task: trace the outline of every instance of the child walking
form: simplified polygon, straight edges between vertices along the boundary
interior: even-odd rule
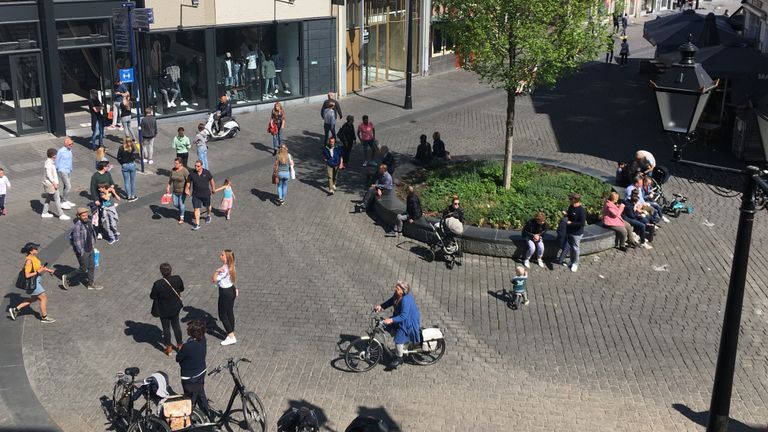
[[[119,220],[114,200],[120,201],[121,199],[115,191],[114,187],[105,183],[100,183],[98,186],[99,194],[101,205],[101,221],[102,227],[107,236],[107,241],[110,245],[118,241],[120,234],[117,229],[117,224]]]
[[[5,202],[7,191],[11,188],[11,184],[7,176],[5,176],[4,169],[0,167],[0,216],[6,215]]]
[[[527,293],[527,280],[528,276],[527,269],[522,266],[516,266],[515,272],[516,276],[512,279],[512,283],[515,295],[521,295],[523,300],[523,305],[528,305],[529,301]]]
[[[222,186],[216,189],[215,192],[223,191],[223,196],[222,200],[220,204],[220,211],[225,212],[227,221],[231,219],[231,213],[233,206],[235,196],[230,178],[226,178]]]

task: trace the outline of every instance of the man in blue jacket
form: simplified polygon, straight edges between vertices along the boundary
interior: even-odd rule
[[[378,312],[389,307],[394,307],[393,316],[383,321],[386,326],[388,331],[393,334],[396,347],[396,357],[389,365],[390,368],[395,368],[404,363],[403,357],[406,343],[419,343],[421,339],[420,313],[413,296],[410,292],[410,285],[404,281],[398,281],[394,287],[394,294],[390,299],[383,303],[374,307],[374,311]]]

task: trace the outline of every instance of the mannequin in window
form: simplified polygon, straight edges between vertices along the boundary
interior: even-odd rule
[[[278,94],[280,88],[282,88],[283,93],[287,94],[291,94],[290,90],[290,86],[283,78],[283,74],[285,63],[278,51],[272,56],[275,66],[276,77],[275,82],[275,86],[274,93]]]
[[[177,107],[175,102],[177,98],[179,93],[174,82],[169,73],[165,72],[159,79],[159,92],[164,96],[166,103],[166,108]]]
[[[275,64],[271,57],[269,57],[263,62],[262,69],[262,74],[264,78],[265,82],[265,98],[272,98],[276,97],[271,93],[275,90],[275,81],[276,73]]]
[[[238,59],[233,59],[232,70],[232,80],[233,86],[237,87],[241,85],[240,79],[240,75],[242,63],[239,57]]]
[[[224,77],[224,84],[226,87],[230,87],[234,84],[233,72],[234,68],[234,64],[231,52],[226,52],[224,60],[221,67],[222,76]]]

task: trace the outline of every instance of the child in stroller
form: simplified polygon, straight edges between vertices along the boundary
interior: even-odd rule
[[[441,256],[445,259],[447,269],[451,269],[456,265],[461,265],[457,258],[460,253],[459,246],[454,234],[446,225],[446,217],[443,217],[437,222],[428,223],[434,234],[434,241],[428,242],[429,248],[426,258],[428,262],[432,262],[436,257]]]

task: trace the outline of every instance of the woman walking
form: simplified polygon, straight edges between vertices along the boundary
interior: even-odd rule
[[[271,116],[269,128],[272,135],[273,151],[273,155],[277,154],[279,148],[282,144],[282,133],[285,126],[285,112],[280,102],[276,102],[271,113]]]
[[[46,153],[47,158],[44,164],[45,171],[43,183],[44,193],[43,210],[42,208],[41,218],[51,218],[55,216],[49,212],[49,206],[52,201],[54,205],[54,210],[60,220],[68,220],[72,218],[63,213],[59,187],[59,180],[55,164],[55,160],[57,153],[57,149],[49,148]]]
[[[117,159],[120,164],[123,178],[127,201],[132,202],[137,200],[136,191],[136,166],[135,161],[137,157],[136,148],[132,139],[127,137],[125,137],[122,145],[118,150]]]
[[[131,120],[133,107],[131,99],[130,94],[129,94],[124,97],[122,102],[120,105],[120,121],[123,128],[124,133],[124,137],[128,138],[129,137],[135,141],[136,141],[136,137],[133,132],[131,128]]]
[[[40,245],[32,242],[27,242],[21,250],[21,253],[26,254],[25,262],[23,269],[24,277],[28,292],[31,296],[30,300],[23,301],[16,306],[9,308],[9,313],[12,320],[16,319],[20,310],[31,305],[33,303],[39,301],[40,303],[41,323],[52,323],[56,321],[47,315],[47,296],[44,288],[42,284],[42,272],[53,274],[55,270],[45,267],[37,257]]]
[[[221,252],[220,257],[223,265],[214,272],[211,279],[213,283],[217,284],[219,293],[218,302],[218,312],[219,318],[222,323],[227,334],[226,338],[221,343],[223,346],[235,344],[237,342],[234,331],[235,327],[234,305],[235,299],[239,294],[239,290],[235,287],[236,279],[235,256],[232,250],[226,249]]]
[[[182,159],[178,157],[174,159],[174,166],[171,171],[170,177],[166,189],[166,194],[171,193],[172,195],[172,202],[179,212],[178,224],[183,224],[185,215],[185,201],[186,197],[185,192],[185,187],[189,177],[189,172],[183,165]]]
[[[193,406],[198,406],[210,420],[208,400],[204,389],[205,383],[207,346],[205,337],[206,331],[205,323],[199,320],[194,320],[189,322],[187,329],[187,333],[190,337],[177,353],[176,360],[180,367],[180,373],[183,391],[185,395],[190,396]]]
[[[177,136],[173,137],[172,146],[176,153],[176,157],[182,159],[182,164],[186,169],[188,162],[188,155],[191,144],[189,138],[184,135],[185,131],[183,127],[179,127],[177,131]]]
[[[283,206],[287,192],[289,179],[290,180],[295,177],[294,170],[294,162],[290,154],[286,145],[281,145],[278,151],[277,157],[274,164],[274,171],[273,175],[276,175],[278,179],[277,187],[278,191],[278,197],[277,204]]]
[[[152,315],[160,318],[163,331],[163,340],[165,347],[165,354],[170,356],[174,348],[171,344],[171,336],[170,332],[172,327],[175,338],[177,351],[182,349],[182,335],[179,322],[179,314],[183,306],[180,293],[184,291],[184,285],[180,276],[172,275],[172,268],[170,264],[166,263],[162,263],[159,267],[162,278],[154,282],[151,291],[150,297],[153,301],[152,310]]]

